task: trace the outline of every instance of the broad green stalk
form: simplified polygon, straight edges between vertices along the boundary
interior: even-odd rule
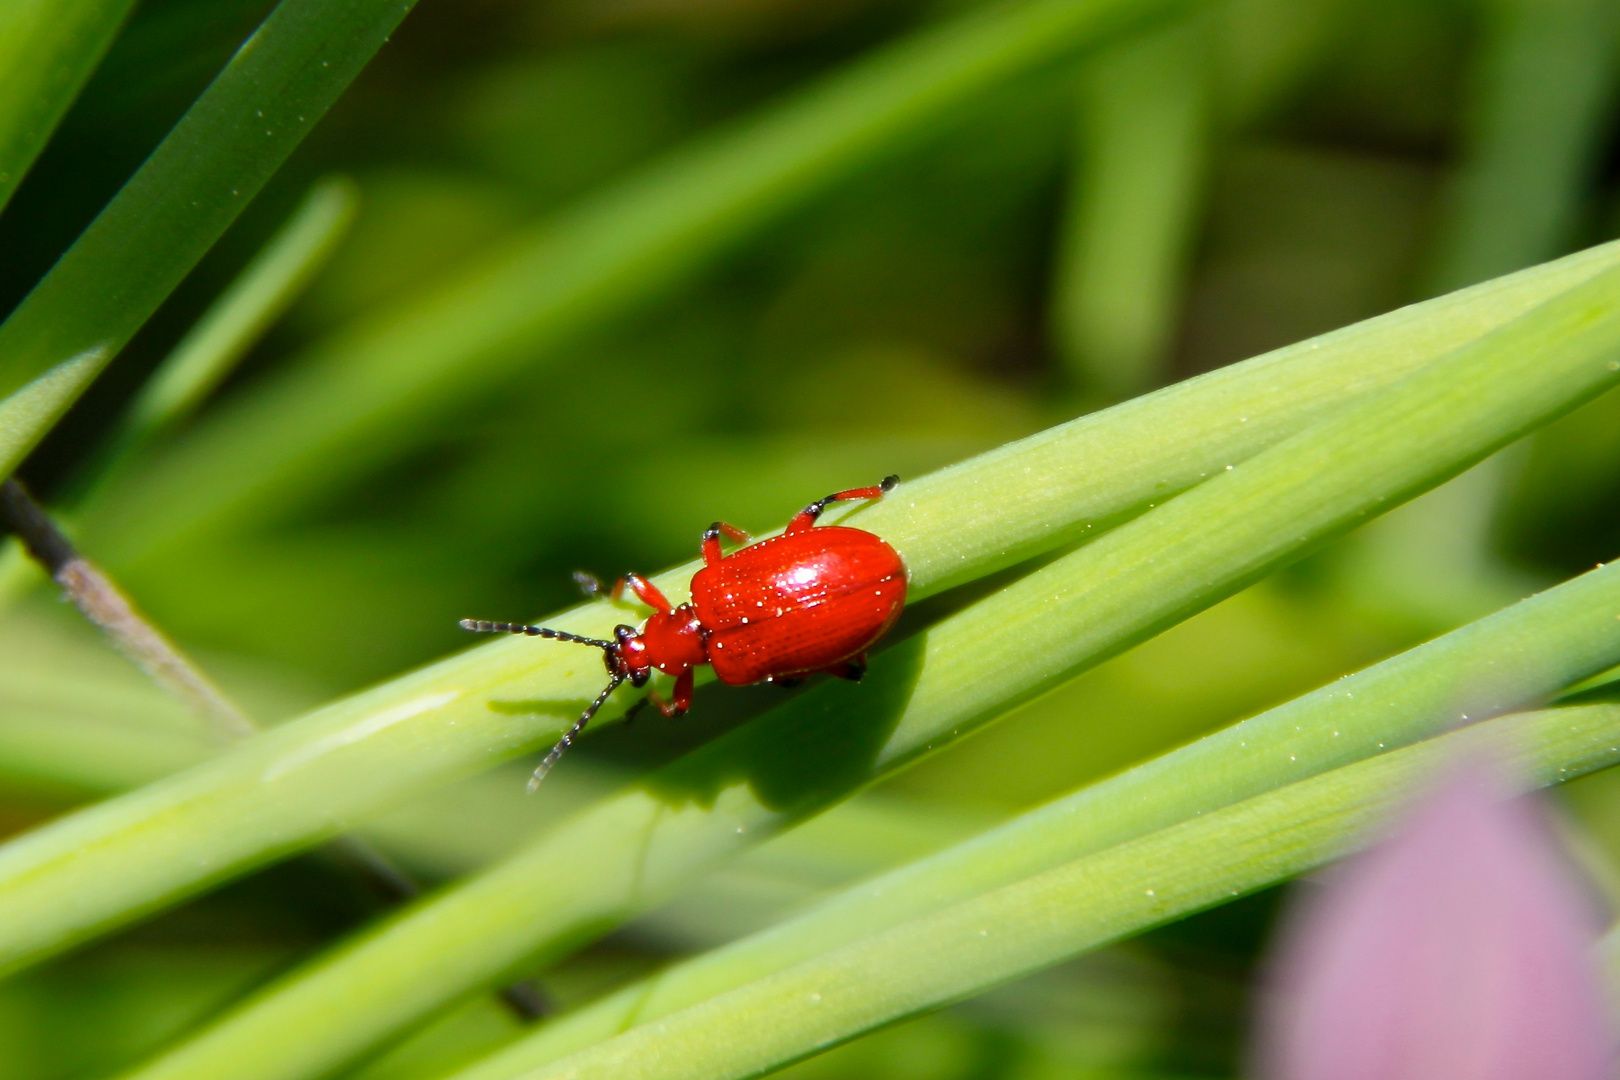
[[[1384,385],[1620,261],[1620,244],[1612,244],[1339,330],[1049,430],[902,487],[905,498],[861,510],[864,525],[899,541],[910,563],[913,596],[923,596],[1032,555],[1179,490],[1300,430],[1360,393]],[[367,814],[420,788],[553,738],[573,718],[559,706],[522,716],[503,702],[588,698],[599,669],[571,654],[499,641],[317,711],[274,736],[318,759],[324,752],[360,742],[382,722],[396,735],[409,737],[398,773],[360,764],[353,780],[303,792],[295,804],[312,811],[300,824],[268,814],[236,831],[242,846],[211,858],[245,867],[272,857],[266,843],[314,843],[329,820]],[[240,747],[195,780],[223,795],[253,775]],[[604,629],[618,617],[579,609],[546,621],[586,632]],[[18,730],[13,753],[26,753],[44,771],[56,757],[49,740],[29,751],[30,734]],[[459,688],[453,712],[421,699],[441,684]],[[677,595],[694,568],[688,565],[657,577],[665,590]],[[151,821],[168,797],[131,796],[145,805],[130,820]],[[170,847],[141,825],[127,839],[146,835],[148,863]],[[174,883],[155,879],[134,890],[134,896],[165,897]],[[185,893],[207,885],[206,875],[178,885]],[[610,722],[618,706],[612,702],[597,723]],[[71,768],[63,782],[82,783]],[[94,774],[120,773],[113,763]]]
[[[980,9],[912,35],[777,105],[712,135],[499,246],[430,291],[412,295],[327,340],[254,395],[220,411],[153,474],[104,503],[85,525],[92,548],[117,565],[189,531],[230,518],[282,512],[350,479],[398,451],[429,418],[477,401],[518,371],[698,272],[747,237],[870,162],[949,122],[965,104],[1021,74],[1064,56],[1178,0],[1024,0]]]
[[[600,667],[581,651],[502,640],[326,707],[167,782],[73,816],[14,845],[0,862],[46,862],[97,835],[134,866],[125,891],[94,890],[103,904],[61,925],[42,904],[38,924],[18,913],[10,925],[27,936],[12,943],[13,962],[53,951],[154,904],[171,902],[217,879],[319,839],[340,821],[377,810],[412,789],[488,763],[550,738],[573,718],[571,704],[594,694]],[[1610,246],[1240,365],[1034,437],[900,489],[889,502],[861,511],[864,524],[899,541],[920,595],[1063,537],[1069,526],[1106,519],[1179,488],[1277,438],[1367,386],[1386,382],[1502,317],[1613,262],[1618,250]],[[549,621],[585,633],[603,631],[622,615],[587,606]],[[226,834],[208,825],[226,818],[207,810],[231,805],[233,826]],[[674,593],[685,579],[677,570],[659,582]],[[290,755],[300,768],[266,770]]]
[[[1385,386],[1457,345],[1620,262],[1620,244],[1593,250],[1421,305],[1399,311],[1158,392],[1038,435],[902,487],[892,499],[859,512],[865,526],[895,540],[910,565],[914,596],[959,583],[1081,534],[1096,525],[1173,493],[1302,429],[1368,389]],[[140,869],[118,897],[98,889],[106,905],[74,928],[40,925],[17,956],[39,955],[204,887],[212,880],[315,842],[341,821],[375,811],[421,786],[486,764],[555,737],[573,719],[570,703],[595,694],[599,667],[571,649],[534,648],[531,642],[499,641],[333,704],[155,787],[55,825],[57,841],[39,834],[26,841],[38,858],[56,844],[105,831]],[[237,820],[229,835],[202,840],[209,814],[181,812],[179,807],[246,803],[258,808]],[[622,616],[593,606],[561,614],[547,621],[585,633],[601,632]],[[327,784],[304,769],[261,790],[266,764],[290,753],[309,766],[333,767]],[[693,567],[687,565],[657,578],[667,592],[678,595]],[[176,853],[190,848],[205,856],[172,865]],[[310,776],[286,799],[294,775]],[[602,716],[603,723],[617,714],[613,701]]]
[[[1620,244],[1611,244],[1329,333],[1057,427],[906,485],[908,503],[876,506],[861,511],[867,526],[901,541],[910,561],[913,596],[924,596],[1051,548],[1157,499],[1161,501],[1230,463],[1241,461],[1324,416],[1357,394],[1384,385],[1620,261]],[[26,756],[40,770],[63,769],[63,783],[78,787],[81,767],[100,757],[92,753],[73,764],[60,756],[61,740],[47,740],[30,750],[30,728],[14,729],[11,753]],[[689,565],[658,577],[667,589],[678,590],[695,567]],[[93,766],[95,776],[137,775],[106,760]],[[384,711],[408,696],[368,698]],[[345,714],[362,724],[370,714],[363,708]],[[446,662],[464,671],[465,659]]]
[[[528,1080],[733,1080],[759,1075],[888,1023],[965,998],[1086,951],[1310,870],[1354,848],[1422,783],[1480,744],[1496,749],[1527,787],[1557,784],[1620,761],[1620,705],[1594,705],[1515,715],[1340,768],[1047,871],[857,941],[717,996],[532,1071],[497,1075]]]
[[[360,0],[336,5],[319,0],[282,0],[137,172],[0,327],[0,477],[10,472],[185,277],[370,59],[411,8],[415,0]]]
[[[1620,244],[1611,244],[1329,333],[1046,431],[906,485],[916,505],[883,505],[861,511],[868,527],[902,540],[911,566],[913,596],[923,596],[1038,553],[1147,503],[1169,497],[1229,463],[1241,461],[1332,411],[1354,395],[1387,383],[1619,261]],[[96,776],[128,776],[124,782],[95,782],[98,793],[156,778],[156,773],[134,771],[87,748],[64,757],[61,751],[73,744],[24,724],[6,736],[10,756],[26,758],[44,782],[59,769],[62,783],[78,790],[84,766]],[[688,566],[659,577],[666,587],[678,589],[694,567]]]
[[[1575,579],[1454,632],[1020,816],[973,839],[849,889],[787,922],[679,964],[545,1025],[535,1033],[457,1076],[456,1080],[502,1080],[869,935],[1016,881],[1264,793],[1429,736],[1467,717],[1477,719],[1550,696],[1620,653],[1620,563]]]
[[[133,0],[11,0],[0,6],[0,79],[0,210],[4,209],[56,127],[110,45],[133,5]]]
[[[1301,550],[1442,481],[1535,426],[1620,381],[1620,271],[1611,269],[1395,383],[1359,397],[1324,421],[1150,511],[878,656],[861,685],[829,681],[576,816],[507,861],[367,933],[269,990],[203,1035],[139,1073],[144,1079],[214,1076],[226,1061],[238,1077],[288,1078],[320,1075],[532,955],[550,956],[658,902],[718,862],[1249,583]],[[154,866],[128,858],[145,844],[117,840],[139,807],[126,798],[123,814],[87,835],[106,838],[112,857],[88,868],[63,858],[63,847],[88,834],[36,835],[39,854],[14,850],[13,866],[39,868],[45,887],[30,890],[0,851],[0,905],[25,911],[90,868],[115,881]],[[317,762],[294,750],[301,771],[340,785],[347,745]],[[231,839],[201,822],[190,822],[188,847],[218,851]],[[233,800],[227,819],[238,834],[270,798]],[[175,813],[213,795],[180,779],[169,785]],[[458,692],[441,681],[436,694],[420,683],[421,701],[446,706]],[[384,732],[368,738],[373,761],[403,741]],[[281,776],[284,768],[273,755],[255,759],[255,767]],[[560,664],[583,649],[548,648]],[[9,949],[40,947],[13,933]],[[890,499],[906,505],[913,497],[903,486]],[[1605,654],[1589,670],[1613,663]]]

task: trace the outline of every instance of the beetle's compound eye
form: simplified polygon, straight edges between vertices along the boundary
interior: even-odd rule
[[[611,662],[609,668],[611,673],[633,678],[639,673],[646,673],[651,666],[646,653],[646,643],[636,628],[625,624],[621,624],[615,628],[616,642],[609,652],[610,660],[617,663],[616,668]]]

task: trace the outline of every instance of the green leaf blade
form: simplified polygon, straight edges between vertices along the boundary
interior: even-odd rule
[[[762,1074],[890,1022],[967,997],[1092,948],[1293,876],[1341,854],[1424,776],[1444,768],[1464,748],[1487,738],[1538,786],[1573,778],[1619,761],[1620,706],[1601,705],[1517,715],[1339,769],[1043,873],[858,941],[523,1074],[528,1080],[729,1080]]]
[[[0,210],[4,209],[67,110],[107,50],[133,5],[133,0],[19,0],[0,9],[0,69],[6,76],[0,87]]]
[[[0,474],[8,474],[199,261],[402,20],[415,0],[373,0],[337,6],[312,0],[283,0],[142,166],[0,328]],[[89,355],[98,358],[95,364],[76,363]]]

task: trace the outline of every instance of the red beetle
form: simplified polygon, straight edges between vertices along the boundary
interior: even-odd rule
[[[833,502],[880,498],[899,481],[890,475],[880,485],[837,492],[811,504],[795,516],[781,535],[753,544],[747,532],[720,521],[704,531],[701,548],[705,564],[691,580],[691,601],[674,608],[654,585],[634,573],[621,577],[611,592],[616,601],[627,587],[655,612],[640,630],[621,623],[611,642],[532,625],[465,619],[459,625],[471,631],[523,634],[601,647],[611,681],[546,756],[529,782],[533,790],[615,689],[625,681],[644,687],[655,668],[676,677],[671,703],[650,692],[648,696],[669,718],[686,712],[691,702],[695,667],[708,663],[722,682],[740,686],[765,681],[792,684],[819,670],[857,682],[866,670],[866,651],[890,629],[904,605],[907,569],[894,549],[875,534],[844,526],[814,527],[819,516]],[[725,556],[721,549],[721,535],[748,545]],[[590,593],[600,588],[591,578],[580,576]]]

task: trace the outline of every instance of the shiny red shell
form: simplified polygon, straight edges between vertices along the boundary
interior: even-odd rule
[[[875,534],[843,526],[822,526],[788,533],[744,547],[701,569],[691,581],[692,606],[703,632],[706,655],[721,682],[742,685],[829,669],[860,656],[890,629],[904,605],[907,573],[897,552]]]

